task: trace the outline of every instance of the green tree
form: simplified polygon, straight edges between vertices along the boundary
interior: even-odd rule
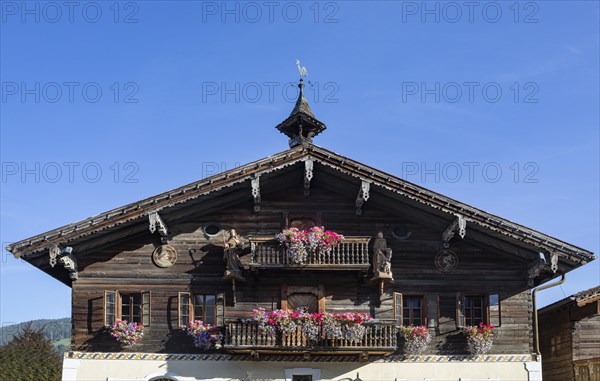
[[[0,380],[39,381],[61,381],[62,360],[49,339],[46,338],[42,329],[34,330],[29,323],[5,346],[0,348]]]

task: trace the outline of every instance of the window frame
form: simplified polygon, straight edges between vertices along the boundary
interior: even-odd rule
[[[185,292],[178,292],[178,307],[177,314],[178,318],[177,320],[179,328],[184,328],[188,325],[183,323],[182,318],[186,315],[189,322],[196,320],[201,320],[205,323],[207,323],[206,318],[206,297],[211,296],[214,298],[212,322],[210,324],[219,326],[220,324],[219,314],[220,304],[223,297],[221,293],[211,293],[191,292],[187,291]],[[197,296],[203,296],[203,314],[202,318],[198,319],[195,313],[196,306],[195,302]],[[188,297],[187,309],[182,304],[182,297]],[[187,312],[187,315],[182,314],[183,310]]]
[[[412,313],[413,308],[409,305],[408,309],[409,309],[409,325],[415,326],[419,326],[426,325],[427,317],[426,300],[425,295],[419,294],[404,294],[402,298],[402,305],[401,326],[405,326],[404,321],[404,314],[405,310],[404,303],[405,301],[410,300],[417,298],[419,299],[420,320],[420,324],[413,324],[413,318],[411,317]]]
[[[495,291],[493,292],[486,292],[481,294],[469,293],[464,294],[460,293],[456,293],[456,324],[457,328],[462,328],[468,325],[467,322],[465,302],[466,298],[481,297],[482,299],[482,324],[492,324],[497,327],[501,326],[502,319],[501,296],[499,292]],[[492,306],[491,299],[493,296],[497,296],[497,311],[492,311]],[[471,307],[471,316],[470,319],[472,324],[473,322],[472,311],[474,307]]]
[[[103,293],[103,320],[104,326],[109,327],[117,320],[122,320],[122,297],[128,295],[132,296],[136,294],[140,296],[139,302],[140,314],[140,321],[136,321],[136,323],[140,323],[144,326],[151,326],[151,291],[144,291],[104,290]],[[134,303],[130,303],[130,316],[133,316]],[[114,306],[113,313],[109,313],[108,308],[111,304]],[[108,302],[108,296],[113,295],[114,302]],[[112,324],[110,321],[112,316]]]
[[[439,301],[439,294],[435,293],[409,293],[405,294],[398,292],[393,292],[393,308],[394,320],[396,320],[396,325],[400,327],[404,326],[404,300],[405,298],[419,297],[421,302],[421,325],[430,328],[437,328],[439,325],[440,314]],[[430,319],[435,319],[434,326],[429,327]],[[435,311],[434,312],[432,307],[434,307]]]
[[[488,320],[487,311],[487,305],[486,301],[487,297],[487,294],[465,294],[463,298],[463,306],[464,324],[467,326],[478,326],[480,323],[475,324],[468,324],[468,318],[473,323],[474,320],[473,313],[476,308],[481,310],[481,322],[486,325]],[[470,316],[471,317],[467,318],[466,313],[466,302],[467,298],[481,298],[481,307],[474,307],[472,302],[470,308]]]

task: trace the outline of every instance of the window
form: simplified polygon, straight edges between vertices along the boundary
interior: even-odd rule
[[[285,381],[320,381],[320,369],[306,368],[293,368],[289,369],[285,369]]]
[[[104,291],[104,322],[105,326],[109,326],[115,323],[117,319],[133,322],[142,323],[145,327],[150,325],[151,304],[150,306],[151,295],[150,291],[144,291],[136,293],[113,291],[107,291]]]
[[[179,315],[178,323],[180,327],[186,327],[191,320],[201,320],[205,323],[212,324],[217,324],[217,313],[216,296],[214,295],[192,294],[188,292],[179,292]]]
[[[480,324],[484,322],[484,296],[464,296],[464,310],[465,324],[468,326],[475,326]]]
[[[416,326],[423,325],[423,298],[420,296],[404,296],[402,306],[403,311],[402,316],[402,323],[404,326],[411,325]]]
[[[456,319],[456,327],[461,328],[467,325],[475,326],[481,323],[492,324],[498,328],[501,324],[501,302],[499,293],[494,293],[483,295],[470,295],[466,296],[460,293],[458,293],[456,297],[456,308],[457,312]]]
[[[404,295],[395,291],[393,298],[393,305],[394,317],[398,325],[426,325],[430,328],[437,328],[439,319],[439,295],[435,293],[422,295]]]
[[[121,319],[130,322],[141,322],[141,293],[134,293],[132,294],[120,294],[121,312]]]

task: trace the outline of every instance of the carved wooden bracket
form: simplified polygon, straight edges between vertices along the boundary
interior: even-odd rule
[[[528,264],[527,273],[528,271],[528,286],[531,287],[535,284],[534,280],[543,272],[549,272],[556,273],[558,270],[558,261],[559,255],[555,252],[550,253],[540,253],[540,257],[533,261]],[[550,264],[547,261],[548,256],[550,260]]]
[[[370,193],[370,182],[363,180],[361,182],[361,186],[358,193],[356,200],[356,215],[362,215],[362,207],[364,203],[368,200],[370,196],[369,191]]]
[[[70,276],[72,280],[78,279],[78,274],[77,259],[72,253],[73,250],[72,247],[68,247],[62,248],[57,245],[52,245],[49,249],[49,255],[50,259],[49,262],[52,268],[59,262],[70,272]]]
[[[152,234],[158,231],[161,236],[161,241],[166,242],[168,237],[168,230],[166,225],[158,213],[159,212],[154,212],[149,214],[149,229]]]
[[[542,271],[543,271],[548,267],[544,258],[541,257],[529,263],[527,268],[528,280],[528,286],[530,287],[534,286],[534,279],[540,275]]]
[[[450,248],[450,241],[455,235],[457,231],[461,239],[465,237],[466,233],[466,221],[462,215],[457,215],[457,217],[448,227],[442,234],[442,242],[444,248]]]
[[[71,280],[78,280],[78,268],[77,259],[72,253],[72,247],[66,247],[63,251],[64,254],[59,260],[66,270],[69,271]]]
[[[251,179],[252,194],[254,201],[254,211],[257,212],[261,210],[261,206],[260,205],[261,201],[260,190],[260,175],[257,176]]]
[[[559,258],[558,253],[554,252],[553,251],[550,255],[550,268],[553,273],[556,273],[558,269],[558,260]]]
[[[304,186],[304,195],[309,197],[310,193],[310,189],[311,181],[313,177],[313,170],[314,162],[310,159],[306,159],[305,162]]]
[[[53,245],[49,247],[49,263],[51,267],[55,267],[55,266],[57,263],[57,258],[61,252],[61,249],[57,246],[59,245]]]

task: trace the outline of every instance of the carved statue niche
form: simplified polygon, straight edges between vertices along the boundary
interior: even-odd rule
[[[224,254],[223,259],[226,264],[226,268],[223,279],[232,279],[242,281],[246,281],[242,274],[242,263],[240,259],[240,255],[242,251],[242,247],[240,239],[235,230],[231,228],[229,235],[229,239],[225,242],[225,231],[223,231],[224,247]]]
[[[392,249],[387,247],[387,242],[384,238],[382,232],[378,232],[373,244],[372,266],[373,272],[373,276],[372,281],[378,280],[382,280],[386,282],[391,282],[393,279],[391,268]]]

